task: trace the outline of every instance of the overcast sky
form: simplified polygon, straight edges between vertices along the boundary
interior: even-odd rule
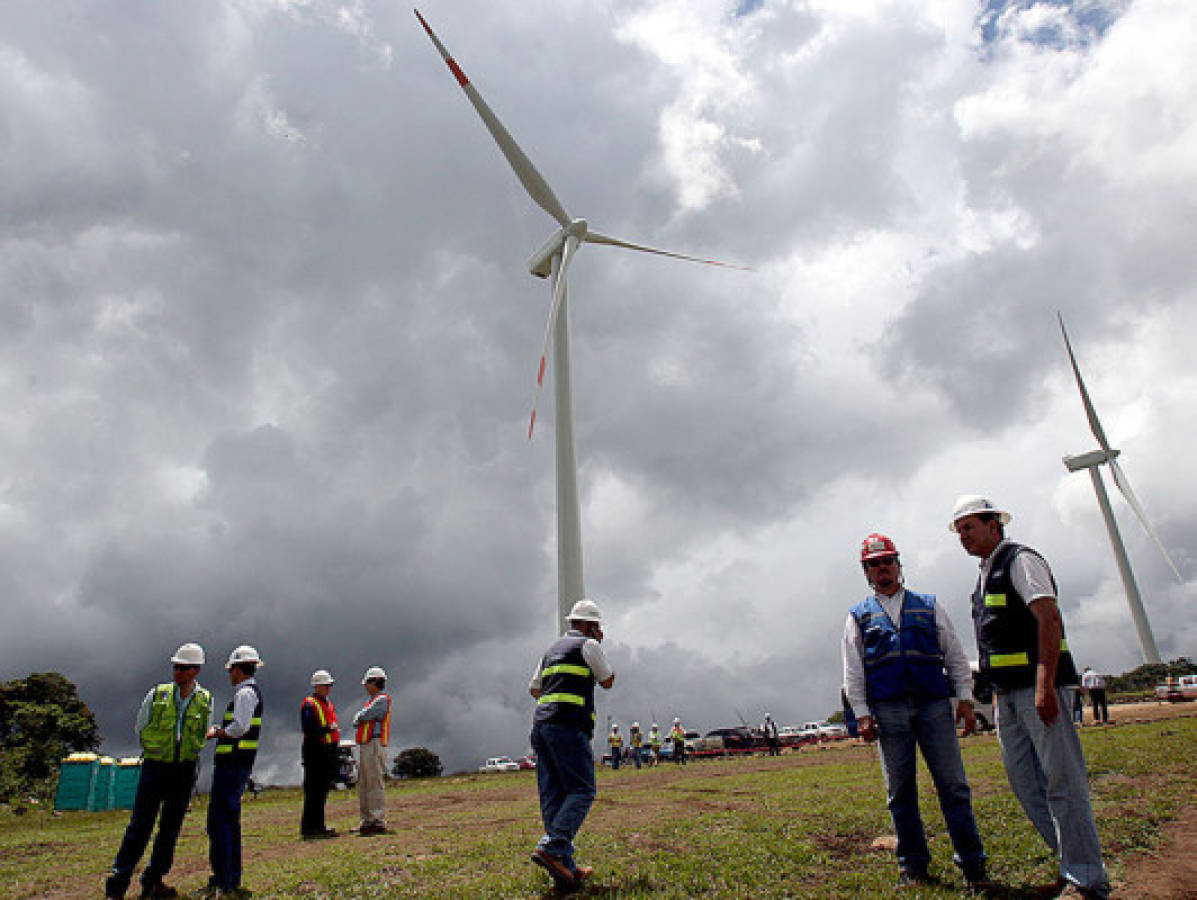
[[[877,529],[897,540],[911,587],[937,593],[974,652],[967,600],[977,569],[945,528],[956,495],[982,491],[1015,514],[1009,534],[1042,550],[1055,570],[1070,643],[1080,663],[1121,673],[1141,657],[1089,477],[1066,472],[1060,457],[1094,449],[1055,321],[1062,311],[1096,406],[1138,495],[1186,581],[1179,584],[1120,498],[1114,503],[1163,656],[1197,656],[1197,486],[1183,453],[1197,441],[1197,253],[1197,22],[1190,0],[850,0],[668,0],[494,4],[430,0],[420,9],[570,211],[608,235],[753,266],[752,274],[587,245],[571,270],[570,310],[587,592],[603,606],[617,686],[600,698],[599,723],[681,719],[701,731],[772,713],[782,724],[824,717],[838,706],[839,642],[846,610],[866,593],[857,560],[860,538]],[[530,443],[525,430],[550,295],[525,262],[556,225],[530,201],[407,6],[360,0],[227,0],[198,4],[48,0],[8,7],[0,47],[0,504],[0,679],[55,669],[72,678],[99,717],[109,753],[132,751],[134,708],[182,641],[201,641],[211,661],[200,679],[227,702],[226,655],[243,641],[260,649],[267,706],[263,776],[298,781],[298,707],[313,668],[331,668],[342,718],[360,706],[364,668],[385,666],[396,698],[392,747],[430,746],[452,770],[528,749],[528,675],[557,629],[552,391]]]

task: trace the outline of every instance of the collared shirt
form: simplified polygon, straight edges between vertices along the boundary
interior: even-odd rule
[[[935,606],[935,624],[940,651],[943,655],[948,679],[956,698],[973,702],[971,668],[958,636],[942,603],[936,601]],[[845,694],[857,717],[868,714],[866,685],[860,629],[854,617],[849,612],[845,624],[842,646]],[[906,591],[900,588],[891,598],[879,593],[873,594],[893,623],[899,623]]]
[[[223,728],[228,737],[235,739],[242,737],[250,728],[253,713],[258,701],[257,693],[248,686],[256,683],[252,677],[241,682],[236,688],[233,699],[233,713],[232,720]]]
[[[588,638],[581,647],[581,654],[589,667],[596,682],[601,683],[614,675],[614,671],[606,659],[599,642],[592,638]],[[529,685],[529,690],[541,690],[541,664],[539,660]],[[575,629],[571,629],[567,632],[567,636],[582,637],[582,633]]]
[[[175,708],[177,712],[175,727],[175,742],[182,741],[182,724],[186,710],[200,686],[197,681],[191,692],[184,698],[177,683],[173,687]],[[148,724],[151,716],[154,696],[157,688],[151,688],[147,693],[139,709],[135,722],[135,733],[139,740],[142,732]],[[205,724],[205,732],[211,724],[211,709],[209,709],[208,720]]]
[[[1045,597],[1056,598],[1056,593],[1050,569],[1038,552],[1026,553],[1019,552],[1010,564],[1009,569],[1016,590],[1028,605],[1034,600]],[[988,578],[992,561],[997,555],[999,550],[1008,544],[1009,540],[1003,539],[994,549],[992,553],[979,563],[982,583]]]
[[[1082,686],[1086,689],[1104,689],[1106,685],[1103,677],[1096,671],[1089,669],[1084,672],[1082,676]]]

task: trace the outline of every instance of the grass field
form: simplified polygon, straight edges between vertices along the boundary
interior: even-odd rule
[[[704,761],[680,767],[599,772],[599,798],[578,841],[579,861],[596,866],[595,881],[574,896],[639,898],[812,898],[888,896],[897,872],[891,852],[872,846],[890,832],[875,749],[856,743],[767,758]],[[539,833],[534,773],[464,776],[393,785],[388,792],[390,835],[305,843],[297,840],[300,791],[274,789],[246,802],[244,817],[245,884],[260,898],[550,897],[549,880],[527,860]],[[1125,879],[1128,861],[1157,845],[1164,830],[1197,796],[1197,716],[1082,730],[1103,846],[1115,885]],[[102,881],[127,822],[127,812],[16,815],[0,813],[0,898],[77,898],[102,896]],[[1054,864],[1010,793],[992,735],[962,742],[978,819],[994,876],[1009,887],[1008,897],[1027,897],[1027,886],[1054,878]],[[962,888],[928,776],[923,770],[921,793],[939,887],[904,896],[958,897]],[[207,878],[203,803],[186,820],[171,881],[185,893],[198,891]],[[344,832],[357,823],[355,793],[332,795],[328,822]]]

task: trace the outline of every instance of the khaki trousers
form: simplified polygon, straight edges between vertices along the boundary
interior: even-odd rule
[[[385,772],[386,768],[386,749],[376,737],[365,744],[359,746],[359,779],[358,786],[361,820],[361,826],[385,826],[386,822]]]

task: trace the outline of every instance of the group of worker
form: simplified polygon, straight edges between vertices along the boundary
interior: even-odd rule
[[[971,601],[981,674],[993,687],[998,737],[1009,782],[1030,821],[1059,861],[1058,878],[1034,892],[1039,899],[1066,895],[1094,900],[1108,898],[1109,885],[1089,796],[1085,757],[1068,715],[1079,680],[1064,633],[1056,583],[1041,554],[1004,536],[1012,515],[978,494],[959,498],[949,524],[966,552],[982,561]],[[896,845],[900,888],[917,888],[935,882],[918,802],[915,748],[927,762],[958,864],[972,893],[991,895],[1002,891],[987,875],[987,859],[974,815],[955,725],[962,721],[966,735],[976,729],[971,669],[946,610],[933,595],[906,590],[899,552],[890,537],[874,532],[863,541],[859,562],[872,593],[849,610],[842,637],[844,693],[863,741],[877,742]],[[253,646],[237,647],[225,663],[234,689],[220,726],[212,726],[212,695],[195,681],[205,656],[197,644],[186,644],[171,658],[175,678],[147,693],[137,723],[145,758],[132,817],[106,886],[106,897],[123,897],[161,809],[161,822],[151,859],[142,876],[143,897],[178,896],[164,881],[195,777],[198,755],[208,738],[217,740],[208,823],[212,872],[206,896],[241,897],[240,801],[256,756],[263,704],[254,676],[262,662]],[[528,687],[535,703],[530,741],[537,758],[536,776],[544,831],[530,858],[567,890],[592,877],[593,867],[577,864],[573,842],[596,797],[593,740],[596,684],[610,690],[616,675],[600,647],[604,637],[600,608],[584,598],[567,615],[568,629],[539,659]],[[300,833],[309,838],[334,836],[322,817],[340,739],[335,710],[328,696],[333,676],[318,669],[301,710],[305,801]],[[354,717],[360,749],[361,834],[385,831],[385,756],[391,705],[384,671],[372,667],[363,679],[369,702]],[[676,717],[670,735],[677,764],[685,763],[685,731]],[[654,722],[648,745],[656,751],[662,738]],[[642,744],[637,723],[631,738],[637,761]],[[613,765],[622,753],[622,738],[611,741]]]
[[[210,739],[216,741],[207,819],[211,873],[202,897],[244,899],[252,893],[242,886],[241,800],[250,780],[259,745],[263,711],[262,694],[255,677],[263,662],[254,646],[240,645],[231,652],[225,665],[233,691],[219,725],[213,723],[213,695],[196,680],[206,659],[202,645],[186,642],[170,658],[173,678],[148,690],[137,715],[135,729],[142,748],[142,765],[130,820],[104,887],[106,898],[124,898],[157,822],[158,829],[149,861],[140,878],[142,898],[178,898],[178,891],[163,880],[172,867],[176,844],[197,778],[200,753]],[[300,830],[305,839],[336,837],[336,832],[324,824],[325,801],[339,767],[340,732],[334,707],[328,695],[334,680],[328,670],[317,670],[311,677],[312,692],[301,704],[300,717],[303,735],[304,801]],[[359,751],[360,835],[385,833],[385,750],[389,735],[391,700],[385,692],[386,672],[372,666],[361,680],[369,699],[353,719]]]
[[[1035,550],[1005,538],[1005,527],[1013,517],[979,494],[959,497],[948,525],[966,552],[980,560],[980,571],[971,600],[981,674],[993,688],[998,738],[1008,779],[1030,822],[1058,860],[1058,877],[1032,891],[1041,900],[1065,895],[1086,900],[1107,900],[1110,890],[1089,795],[1085,760],[1076,730],[1062,711],[1070,710],[1079,683],[1058,607],[1058,589],[1046,561]],[[899,866],[898,889],[917,891],[935,883],[917,794],[916,749],[930,769],[957,863],[971,893],[999,897],[1006,889],[990,879],[959,746],[955,723],[963,722],[966,735],[976,729],[971,669],[948,615],[933,595],[906,590],[898,548],[889,537],[875,532],[864,539],[859,560],[872,593],[848,612],[842,640],[845,697],[862,739],[878,745]],[[564,890],[590,879],[594,868],[576,863],[573,842],[595,798],[596,786],[591,744],[595,716],[594,687],[611,688],[615,675],[599,647],[604,636],[598,606],[582,599],[568,615],[569,630],[540,659],[528,690],[537,701],[532,736],[544,832],[531,857]]]
[[[641,730],[639,722],[633,722],[630,728],[628,737],[627,758],[631,760],[636,769],[640,769],[643,763],[647,761],[650,766],[658,766],[662,759],[662,735],[657,723],[653,722],[646,739]],[[677,764],[685,764],[685,732],[679,717],[674,717],[669,735],[671,759]],[[624,738],[620,733],[618,723],[612,723],[607,739],[612,770],[618,770],[624,757]],[[645,752],[646,745],[648,750],[647,756]]]

